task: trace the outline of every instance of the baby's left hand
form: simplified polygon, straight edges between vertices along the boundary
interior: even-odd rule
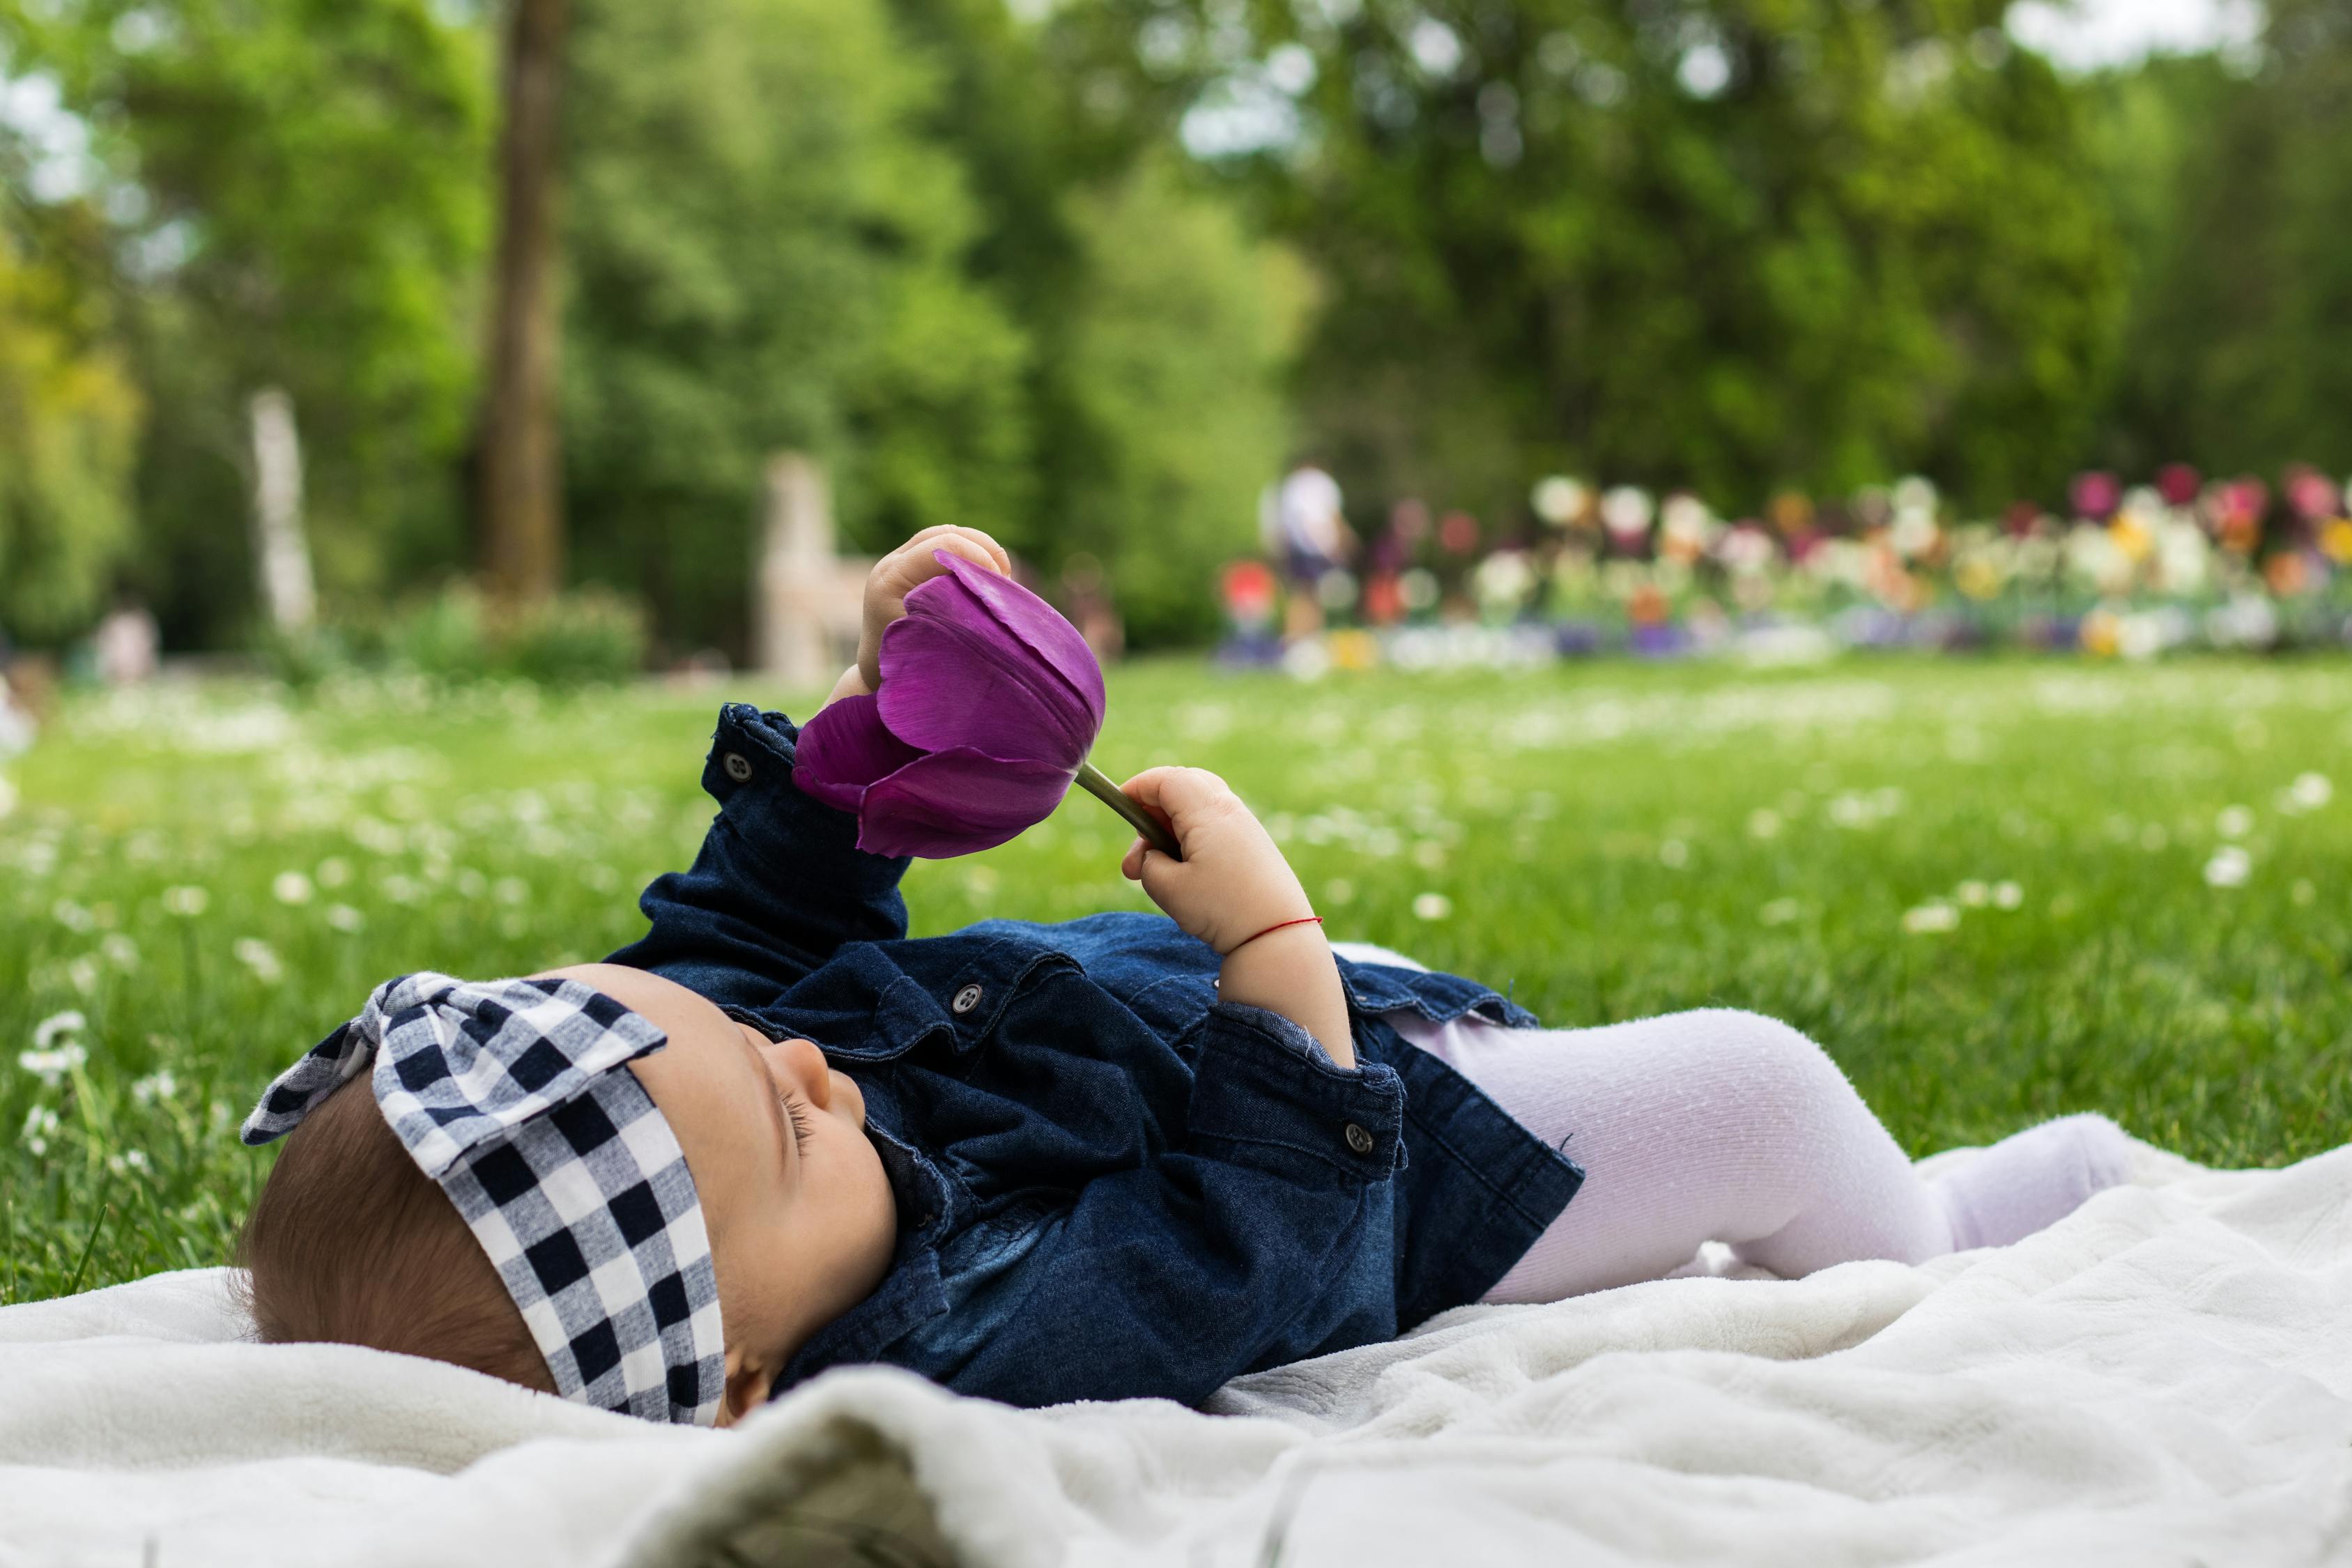
[[[864,619],[856,668],[866,692],[877,691],[881,679],[877,660],[882,635],[888,625],[905,614],[905,596],[918,585],[947,571],[934,557],[934,552],[946,551],[1009,578],[1013,572],[1009,554],[991,536],[976,529],[956,525],[938,525],[923,530],[877,563],[866,581],[864,596]]]

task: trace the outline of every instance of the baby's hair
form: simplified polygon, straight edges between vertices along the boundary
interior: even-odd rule
[[[418,1168],[383,1118],[364,1076],[333,1093],[291,1131],[242,1230],[237,1251],[245,1273],[242,1291],[264,1342],[335,1342],[442,1360],[551,1394],[554,1386],[539,1349],[488,1258],[446,1194]]]

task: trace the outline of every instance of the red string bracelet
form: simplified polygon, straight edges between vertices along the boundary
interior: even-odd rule
[[[1297,925],[1310,923],[1322,924],[1322,917],[1310,915],[1278,922],[1263,929],[1225,951],[1222,956],[1229,956],[1242,947],[1276,931]]]

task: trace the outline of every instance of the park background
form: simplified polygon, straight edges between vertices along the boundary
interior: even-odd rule
[[[1107,594],[1139,658],[1112,670],[1106,769],[1186,760],[1222,770],[1265,816],[1335,929],[1495,983],[1560,1025],[1717,1004],[1768,1011],[1822,1039],[1912,1150],[1977,1142],[2078,1108],[2212,1163],[2274,1163],[2342,1142],[2352,1111],[2347,729],[2343,478],[2351,466],[2351,5],[2011,7],[1988,0],[716,0],[684,7],[588,0],[0,0],[0,622],[19,700],[0,780],[0,1301],[223,1260],[263,1166],[232,1128],[266,1079],[396,972],[517,973],[599,955],[636,933],[635,888],[689,855],[710,814],[697,780],[716,702],[739,695],[805,711],[814,692],[754,675],[753,564],[780,455],[815,463],[851,553],[942,521],[989,529],[1061,603]],[[1963,603],[1970,550],[2015,564],[2042,542],[2063,582],[2035,652],[1834,654],[1758,668],[1769,642],[1664,640],[1648,658],[1563,658],[1542,602],[1486,603],[1478,571],[1496,558],[1572,563],[1597,518],[1593,557],[1651,577],[1695,544],[1686,593],[1731,604],[1740,539],[1893,566],[1846,586],[1909,616]],[[1249,642],[1227,568],[1256,552],[1265,487],[1310,454],[1336,473],[1367,536],[1421,508],[1439,598],[1383,636],[1352,626],[1265,670],[1197,652]],[[1012,846],[911,874],[916,930],[1137,906],[1108,814],[1079,798]],[[2203,626],[2251,595],[2287,611],[2225,654],[2081,629],[2180,598]],[[134,605],[160,627],[164,678],[111,684],[94,631]],[[299,519],[310,586],[267,585],[267,515]],[[2189,586],[2158,572],[2190,534],[2210,570]],[[1600,518],[1608,496],[1642,498],[1638,540]],[[557,102],[527,156],[503,131]]]
[[[24,647],[68,647],[120,597],[152,607],[169,652],[248,651],[271,643],[252,522],[272,433],[299,443],[297,496],[328,642],[288,656],[402,647],[429,663],[467,618],[444,590],[478,576],[597,644],[642,621],[650,663],[754,655],[749,571],[770,460],[807,452],[826,470],[845,547],[870,552],[930,523],[966,522],[1002,537],[1058,598],[1071,577],[1105,583],[1136,647],[1201,643],[1221,630],[1215,569],[1256,547],[1259,491],[1298,455],[1331,468],[1368,538],[1401,503],[1469,521],[1474,546],[1423,548],[1441,572],[1540,529],[1531,487],[1548,475],[1683,496],[1787,538],[1790,504],[1854,533],[1899,479],[1926,479],[1946,523],[2027,509],[2106,522],[2124,491],[2078,500],[2076,475],[2252,477],[2267,551],[2343,511],[2352,268],[2337,217],[2352,200],[2352,14],[2339,0],[2107,5],[2088,16],[1999,0],[718,0],[689,6],[456,0],[8,0],[0,10],[0,629]],[[2315,536],[2303,587],[2347,564]],[[2143,47],[2097,69],[2104,27]]]

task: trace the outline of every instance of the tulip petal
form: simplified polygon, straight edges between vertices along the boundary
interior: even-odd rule
[[[867,788],[923,754],[893,735],[883,721],[876,697],[863,695],[842,698],[824,707],[800,730],[793,782],[804,795],[838,809],[856,812]]]
[[[1074,626],[1035,595],[992,572],[943,552],[937,555],[949,570],[907,595],[908,615],[886,629],[881,648],[883,715],[893,734],[925,750],[942,751],[964,745],[994,756],[1048,761],[1073,770],[1090,750],[1107,708],[1099,665]],[[894,670],[913,678],[894,679]]]
[[[1051,814],[1066,792],[1073,771],[1037,762],[1004,762],[966,747],[921,755],[866,790],[859,810],[858,848],[876,854],[944,858],[975,852],[1004,843]]]
[[[1106,691],[1098,660],[1074,625],[1040,597],[1009,578],[943,550],[933,554],[949,568],[956,583],[1003,628],[1028,647],[1061,679],[1087,713],[1092,730],[1099,731],[1107,711]]]

